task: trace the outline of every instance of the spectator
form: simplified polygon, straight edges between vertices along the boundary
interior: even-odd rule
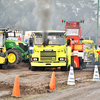
[[[18,40],[22,41],[20,40],[22,40],[20,36],[19,35]]]

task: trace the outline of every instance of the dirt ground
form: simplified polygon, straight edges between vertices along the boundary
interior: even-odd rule
[[[59,90],[61,90],[65,88],[76,87],[78,87],[86,85],[91,83],[93,81],[88,81],[93,79],[93,75],[94,65],[87,65],[89,66],[85,69],[80,71],[81,70],[74,70],[75,82],[75,86],[68,86],[67,84],[68,76],[69,72],[67,71],[68,72],[63,72],[59,70],[45,69],[45,71],[32,71],[28,69],[28,63],[20,63],[19,65],[13,66],[9,65],[8,69],[6,70],[1,70],[0,68],[0,98],[2,99],[6,99],[11,97],[13,89],[15,78],[17,74],[19,76],[19,80],[21,96],[24,97],[27,95],[34,95],[46,93],[51,93],[55,90],[49,90],[49,85],[52,73],[53,72],[55,72],[56,87],[56,91]]]

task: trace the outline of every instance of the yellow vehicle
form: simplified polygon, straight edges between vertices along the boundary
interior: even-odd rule
[[[84,53],[88,54],[87,55],[87,62],[90,63],[94,64],[94,63],[98,61],[99,55],[96,51],[95,49],[94,42],[93,40],[82,40],[82,42],[84,45]]]
[[[46,69],[44,68],[47,67],[61,67],[61,69],[62,71],[67,70],[68,70],[69,67],[71,63],[71,49],[70,47],[66,47],[67,43],[66,39],[66,35],[65,31],[45,31],[47,32],[39,31],[35,31],[34,34],[34,40],[33,45],[34,53],[32,55],[30,62],[30,66],[29,66],[33,72],[34,71],[38,69],[36,68],[40,68],[42,70]],[[70,53],[67,53],[68,52]]]
[[[9,29],[0,29],[0,69],[6,69],[7,67],[8,61],[6,49],[5,44],[5,40],[7,37],[7,30]]]

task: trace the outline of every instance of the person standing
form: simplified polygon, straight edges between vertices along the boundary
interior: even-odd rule
[[[22,41],[20,40],[22,40],[19,34],[18,40]]]

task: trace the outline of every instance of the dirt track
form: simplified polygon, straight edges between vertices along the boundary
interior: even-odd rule
[[[67,81],[69,72],[62,72],[59,70],[53,70],[49,69],[48,71],[48,69],[44,71],[34,71],[28,70],[28,64],[26,63],[22,63],[14,67],[9,67],[9,69],[5,70],[0,70],[0,98],[7,98],[11,96],[12,92],[15,79],[16,74],[17,75],[19,76],[19,80],[21,96],[24,97],[26,95],[38,94],[47,93],[53,92],[53,90],[49,90],[49,85],[51,77],[53,71],[55,71],[56,88],[56,90],[67,88],[69,88],[71,87],[67,85]],[[77,70],[74,71],[75,81],[76,85],[72,87],[78,87],[86,85],[92,83],[89,81],[88,80],[93,78],[93,66],[87,66],[89,67],[81,71]]]

